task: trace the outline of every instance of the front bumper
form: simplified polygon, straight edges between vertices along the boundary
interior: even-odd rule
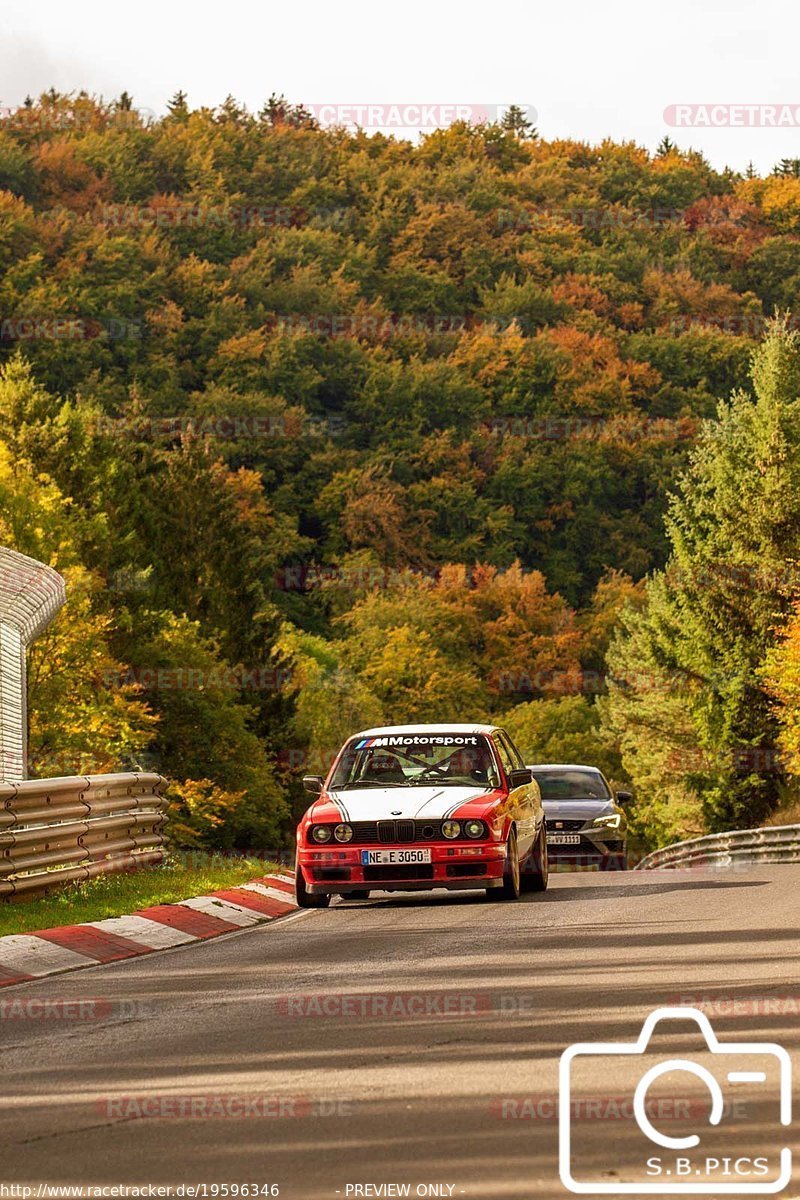
[[[483,840],[466,844],[405,843],[323,849],[300,847],[298,851],[298,869],[302,869],[307,891],[311,894],[341,894],[364,888],[384,891],[444,888],[453,890],[502,886],[507,846],[502,842]],[[431,862],[426,864],[363,865],[360,857],[364,849],[408,851],[417,849],[430,851]]]

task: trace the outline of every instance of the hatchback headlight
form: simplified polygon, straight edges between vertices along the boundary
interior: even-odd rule
[[[592,827],[600,827],[618,829],[621,821],[621,817],[619,813],[606,816],[597,817],[592,822]]]
[[[477,839],[485,836],[485,827],[483,822],[479,820],[470,820],[465,823],[464,829],[468,838]]]
[[[330,826],[322,825],[312,826],[311,835],[312,839],[318,843],[325,843],[330,841],[331,837],[331,830]]]
[[[347,824],[338,824],[334,830],[334,836],[336,841],[342,843],[350,842],[353,837],[353,830],[351,826]]]
[[[442,833],[444,837],[451,840],[457,838],[461,831],[461,827],[459,821],[448,820],[443,822],[442,827]]]

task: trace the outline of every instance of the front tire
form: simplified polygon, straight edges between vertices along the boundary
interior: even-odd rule
[[[547,889],[549,878],[549,860],[547,844],[545,822],[542,823],[539,835],[531,853],[530,861],[531,869],[522,876],[523,890],[531,892],[543,892]]]
[[[511,901],[519,900],[521,892],[521,876],[516,834],[512,831],[509,836],[507,844],[506,869],[504,873],[502,888],[487,889],[487,894],[490,899]]]
[[[329,894],[310,894],[307,889],[302,870],[296,863],[295,872],[295,894],[297,906],[301,908],[328,908],[331,898]]]

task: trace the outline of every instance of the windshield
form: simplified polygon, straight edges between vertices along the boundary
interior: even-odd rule
[[[576,769],[572,770],[544,770],[534,769],[534,777],[539,785],[543,800],[577,800],[590,799],[607,800],[611,798],[610,793],[602,777],[594,771]]]
[[[500,785],[499,774],[488,738],[480,735],[469,735],[443,732],[435,734],[411,731],[407,734],[355,739],[346,746],[331,778],[330,788],[338,790],[359,787],[442,786],[481,786],[491,789]]]

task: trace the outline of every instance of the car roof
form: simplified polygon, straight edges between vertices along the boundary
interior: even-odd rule
[[[551,763],[534,763],[528,765],[530,769],[567,770],[581,770],[595,773],[599,775],[602,774],[599,768],[585,764],[567,763],[561,763],[557,764]]]
[[[351,736],[358,737],[366,737],[408,734],[422,732],[434,734],[445,733],[483,734],[488,735],[498,731],[501,727],[495,725],[458,723],[432,724],[421,723],[417,724],[397,726],[379,727],[361,731]]]

